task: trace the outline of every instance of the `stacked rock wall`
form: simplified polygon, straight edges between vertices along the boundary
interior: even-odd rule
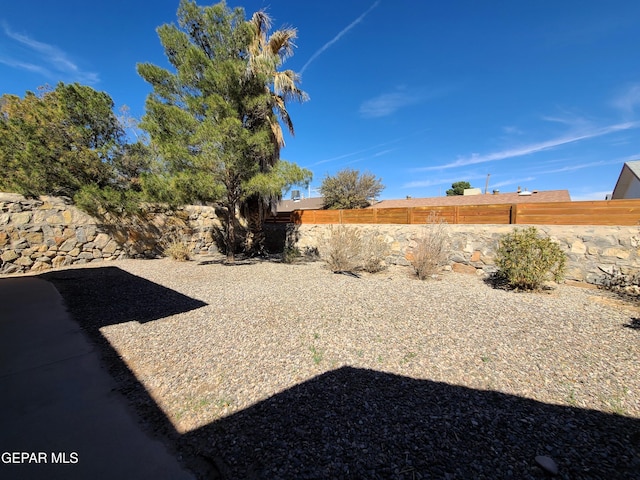
[[[637,227],[615,226],[552,226],[535,226],[541,234],[547,235],[554,241],[558,243],[568,258],[566,279],[597,284],[601,282],[606,275],[615,271],[625,274],[635,274],[640,272],[640,233]],[[444,225],[449,245],[448,263],[455,270],[481,274],[495,272],[495,257],[499,239],[503,234],[511,232],[515,228],[523,229],[527,225]],[[359,228],[362,236],[374,235],[388,243],[390,253],[386,260],[389,264],[410,265],[411,251],[420,236],[429,234],[429,225],[349,225],[344,228]],[[301,250],[318,249],[321,254],[335,226],[325,225],[298,225],[289,233],[290,243]]]
[[[127,220],[107,222],[90,216],[71,205],[68,199],[52,197],[27,199],[19,195],[0,193],[0,274],[35,272],[68,265],[126,258],[151,258],[159,256],[167,243],[177,240],[187,243],[193,254],[210,254],[217,251],[216,240],[221,235],[221,224],[212,206],[189,206],[177,211],[160,208]],[[599,284],[607,273],[635,274],[640,272],[640,234],[637,227],[597,226],[535,226],[558,243],[568,256],[567,279]],[[449,242],[449,263],[454,270],[482,273],[495,272],[495,256],[500,236],[524,225],[445,225]],[[411,250],[419,237],[429,233],[428,225],[350,225],[345,228],[358,228],[363,236],[372,235],[384,240],[389,246],[388,264],[409,265]],[[282,249],[287,235],[290,244],[304,250],[317,249],[322,252],[333,227],[329,225],[268,225],[268,241],[272,250]]]
[[[53,197],[41,197],[37,199],[28,199],[16,194],[0,193],[0,274],[35,272],[68,265],[126,258],[148,258],[160,255],[165,245],[172,240],[185,241],[192,251],[198,253],[211,252],[216,249],[214,232],[221,227],[213,207],[193,206],[177,211],[159,209],[123,222],[111,222],[94,218],[71,205],[68,199]]]

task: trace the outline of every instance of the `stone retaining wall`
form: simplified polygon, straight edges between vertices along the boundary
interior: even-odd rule
[[[637,227],[613,226],[535,226],[540,231],[559,244],[568,257],[566,279],[597,284],[601,282],[606,273],[611,273],[614,269],[624,274],[634,274],[640,272],[640,232]],[[444,225],[450,243],[449,264],[455,270],[481,274],[494,272],[496,268],[494,262],[500,236],[517,228],[527,227],[522,225]],[[390,264],[408,265],[412,247],[416,246],[416,239],[428,233],[429,225],[349,225],[345,228],[358,228],[363,236],[374,235],[382,239],[388,244],[390,252],[386,260]],[[289,235],[292,244],[303,250],[317,248],[321,253],[331,233],[331,229],[338,226],[322,225],[298,225]]]
[[[68,265],[126,258],[146,258],[159,256],[167,242],[178,240],[187,242],[193,253],[211,253],[216,250],[215,239],[216,231],[221,227],[213,207],[201,206],[190,206],[178,211],[157,209],[123,222],[111,222],[94,218],[73,206],[68,199],[44,196],[37,199],[27,199],[19,195],[0,193],[0,274],[21,273],[31,271],[40,271]]]
[[[18,273],[44,270],[68,265],[126,258],[146,258],[159,256],[167,242],[179,240],[187,243],[192,253],[208,255],[217,251],[216,241],[221,231],[221,224],[213,207],[203,206],[190,206],[176,211],[158,208],[124,222],[99,220],[90,216],[71,205],[68,199],[52,197],[27,199],[19,195],[0,193],[0,274]],[[568,257],[567,279],[599,284],[606,274],[615,270],[625,274],[640,273],[640,233],[637,227],[581,226],[537,226],[538,230],[548,235],[559,244]],[[494,259],[500,236],[522,226],[502,225],[445,225],[450,244],[449,265],[456,270],[477,273],[490,273],[495,271]],[[374,235],[385,241],[389,247],[388,263],[408,265],[412,247],[416,246],[416,239],[428,233],[429,225],[349,225],[344,228],[358,228],[363,236]],[[316,248],[322,252],[333,227],[329,225],[267,225],[268,245],[272,251],[282,251],[286,229],[289,229],[289,243],[303,250]]]

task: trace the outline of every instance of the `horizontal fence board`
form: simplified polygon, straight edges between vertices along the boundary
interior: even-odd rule
[[[640,220],[640,200],[610,200],[608,201],[592,201],[541,203],[518,204],[513,206],[516,210],[516,224],[581,225],[636,225]]]
[[[627,217],[609,216],[599,216],[595,217],[579,216],[562,216],[562,217],[551,215],[528,215],[523,217],[518,217],[517,224],[526,225],[610,225],[629,226],[638,224],[638,218],[631,219]]]
[[[432,206],[371,209],[337,210],[297,210],[290,213],[284,212],[266,220],[270,223],[327,224],[421,224],[440,221],[452,224],[509,224],[566,225],[616,225],[627,226],[640,224],[640,199],[636,200],[619,200],[506,204],[445,206]]]
[[[384,224],[405,224],[409,223],[409,219],[410,209],[405,207],[403,208],[394,208],[374,209],[377,214],[377,223]]]
[[[375,211],[372,209],[356,209],[352,210],[342,210],[342,223],[349,224],[376,224],[375,215]]]

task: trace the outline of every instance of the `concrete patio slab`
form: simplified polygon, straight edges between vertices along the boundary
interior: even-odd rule
[[[187,479],[194,478],[167,449],[163,443],[145,432],[126,400],[115,388],[115,382],[101,364],[99,353],[77,323],[69,317],[61,297],[53,285],[46,281],[32,277],[11,277],[0,280],[0,479],[109,479],[120,478],[143,479]]]

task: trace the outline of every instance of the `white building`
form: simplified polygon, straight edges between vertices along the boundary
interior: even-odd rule
[[[611,199],[640,199],[640,160],[626,162],[623,166],[618,180],[611,196]]]

